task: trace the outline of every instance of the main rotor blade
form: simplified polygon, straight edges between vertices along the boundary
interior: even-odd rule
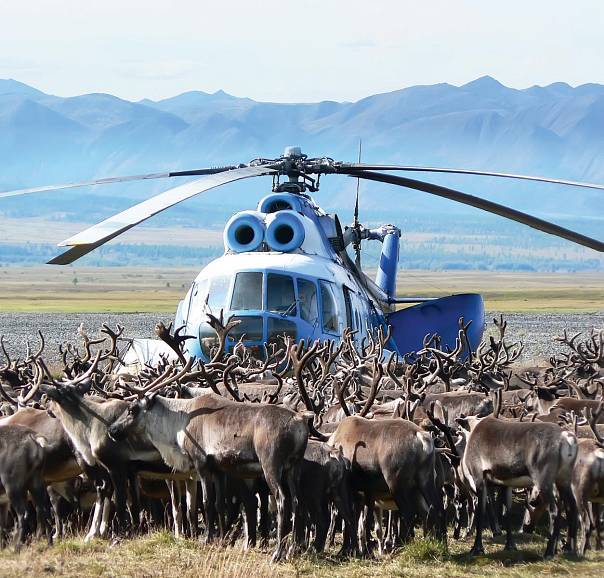
[[[343,163],[337,166],[337,172],[346,172],[350,170],[395,171],[422,172],[461,174],[515,179],[541,182],[595,189],[604,190],[604,185],[570,180],[549,178],[547,177],[495,172],[467,169],[446,168],[415,166],[383,165],[374,165],[358,163]]]
[[[72,246],[74,247],[52,259],[48,264],[69,264],[110,240],[116,237],[143,221],[160,212],[196,195],[218,186],[242,179],[275,173],[279,169],[265,165],[250,167],[238,168],[218,174],[204,176],[196,180],[168,190],[129,208],[83,231],[60,243],[59,246]]]
[[[235,166],[227,166],[225,167],[208,168],[183,171],[176,171],[160,173],[153,173],[138,175],[111,177],[64,184],[60,184],[20,189],[10,191],[0,192],[0,198],[11,197],[36,193],[75,188],[87,186],[108,184],[120,182],[157,179],[184,176],[194,176],[215,174],[239,168]]]
[[[352,170],[348,170],[345,174],[355,177],[402,186],[428,193],[445,198],[489,212],[526,225],[541,231],[557,236],[600,252],[604,252],[604,242],[586,236],[555,224],[491,201],[438,185],[403,177],[380,173]]]

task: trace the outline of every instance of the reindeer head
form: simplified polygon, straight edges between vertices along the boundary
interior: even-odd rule
[[[138,433],[142,422],[141,418],[153,405],[155,396],[143,396],[143,397],[130,401],[125,411],[108,427],[108,436],[115,441],[119,441],[125,439],[131,433]]]

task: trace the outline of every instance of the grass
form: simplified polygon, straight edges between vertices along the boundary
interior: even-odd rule
[[[191,268],[176,268],[162,269],[129,267],[109,268],[46,267],[5,267],[0,269],[0,312],[62,312],[66,313],[123,312],[173,313],[199,271]],[[507,312],[596,312],[604,310],[604,273],[551,274],[541,273],[519,273],[456,271],[401,271],[398,281],[398,294],[407,296],[416,295],[442,296],[453,293],[478,292],[483,295],[487,310]]]
[[[95,541],[85,544],[81,538],[65,539],[50,549],[37,541],[16,554],[9,549],[0,552],[0,575],[4,577],[75,576],[84,578],[117,576],[183,578],[196,576],[213,577],[249,577],[254,576],[348,578],[376,576],[412,576],[416,578],[483,576],[498,578],[524,576],[565,575],[602,577],[604,569],[604,552],[590,552],[586,558],[578,560],[560,556],[550,561],[544,561],[541,556],[544,546],[544,539],[540,537],[520,536],[518,540],[519,552],[503,552],[500,538],[496,543],[486,540],[487,555],[471,559],[467,554],[471,544],[468,540],[451,541],[448,549],[440,543],[428,540],[416,540],[394,553],[374,559],[353,559],[341,561],[331,554],[319,555],[306,554],[290,561],[275,565],[270,563],[270,552],[255,549],[243,553],[239,543],[236,547],[206,546],[194,540],[175,540],[169,532],[157,532],[139,538],[114,542]]]

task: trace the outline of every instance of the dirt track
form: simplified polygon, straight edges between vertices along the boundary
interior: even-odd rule
[[[24,352],[26,339],[36,342],[38,329],[42,330],[47,342],[47,353],[51,356],[62,342],[67,341],[77,342],[77,328],[82,321],[90,334],[95,333],[104,321],[113,327],[117,323],[125,325],[125,337],[154,337],[153,329],[156,322],[162,320],[167,324],[172,318],[165,314],[144,313],[134,314],[69,314],[47,313],[42,314],[28,313],[0,313],[0,334],[4,335],[7,341],[9,351]],[[569,333],[588,332],[592,327],[604,329],[604,313],[594,314],[562,313],[516,313],[504,315],[508,322],[508,334],[510,340],[522,340],[525,345],[523,361],[530,362],[545,359],[557,350],[558,345],[554,340],[565,328]],[[488,324],[492,324],[493,313],[488,313],[487,318]]]

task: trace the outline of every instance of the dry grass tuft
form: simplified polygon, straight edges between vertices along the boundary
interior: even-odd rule
[[[101,577],[180,578],[205,577],[246,578],[259,576],[284,577],[363,578],[371,576],[390,576],[428,578],[476,576],[494,578],[549,575],[571,575],[601,578],[604,573],[604,552],[590,552],[585,559],[575,560],[560,556],[552,561],[544,561],[541,556],[544,546],[544,538],[523,536],[519,537],[519,552],[503,552],[500,539],[495,543],[487,541],[487,555],[471,559],[467,554],[471,545],[469,541],[450,541],[449,548],[432,540],[416,540],[392,554],[373,559],[338,560],[333,553],[318,555],[309,553],[287,562],[276,565],[270,563],[270,551],[257,549],[243,552],[240,544],[233,548],[218,545],[206,546],[195,540],[177,540],[168,532],[158,532],[138,538],[114,542],[95,541],[85,544],[81,538],[65,539],[49,549],[41,542],[35,542],[16,555],[10,548],[0,552],[0,577],[72,576],[84,578]]]

